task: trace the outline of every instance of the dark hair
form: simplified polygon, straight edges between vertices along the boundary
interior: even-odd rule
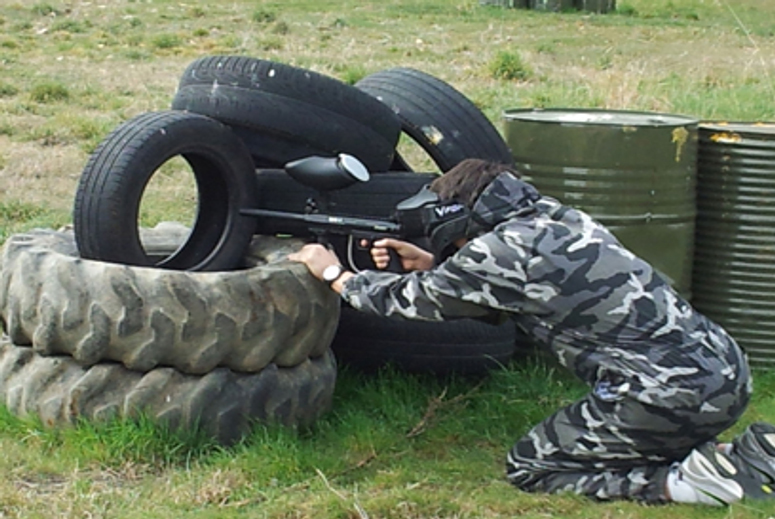
[[[521,176],[510,166],[495,162],[472,158],[463,160],[450,170],[434,180],[431,184],[430,189],[439,195],[440,199],[444,201],[455,199],[471,208],[484,190],[500,173],[509,172],[517,177]]]

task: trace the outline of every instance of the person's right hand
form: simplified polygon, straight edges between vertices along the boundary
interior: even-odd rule
[[[390,261],[389,249],[395,250],[400,259],[404,271],[428,270],[434,267],[434,258],[433,254],[411,243],[391,238],[384,238],[376,241],[372,244],[371,253],[372,259],[378,269],[386,269]]]

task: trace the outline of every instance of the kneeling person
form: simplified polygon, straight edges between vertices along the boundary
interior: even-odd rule
[[[588,215],[541,194],[509,167],[470,158],[435,180],[430,187],[441,203],[456,203],[466,208],[430,229],[435,255],[407,242],[389,239],[376,242],[371,254],[379,268],[387,265],[389,248],[397,251],[408,274],[397,274],[377,270],[354,273],[343,270],[335,254],[320,245],[308,245],[290,258],[305,263],[314,276],[327,281],[353,308],[381,316],[432,321],[504,315],[514,320],[535,342],[551,351],[562,364],[590,386],[590,393],[541,422],[516,443],[506,457],[507,478],[521,490],[550,492],[571,491],[598,499],[628,498],[653,503],[673,501],[727,504],[746,496],[763,498],[769,490],[767,477],[775,478],[775,448],[768,460],[761,449],[749,455],[773,466],[770,476],[752,470],[734,446],[718,446],[714,438],[739,420],[752,394],[749,366],[740,346],[719,326],[696,311],[663,280],[648,263],[632,254],[605,228]],[[762,445],[764,432],[748,430],[754,444]]]

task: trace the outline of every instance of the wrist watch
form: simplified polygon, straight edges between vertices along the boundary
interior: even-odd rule
[[[330,286],[338,279],[340,278],[345,271],[344,267],[339,264],[333,264],[328,266],[323,270],[322,275],[323,280]]]

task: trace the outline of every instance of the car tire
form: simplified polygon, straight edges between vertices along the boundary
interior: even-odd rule
[[[358,81],[355,86],[383,102],[396,114],[401,122],[402,131],[422,147],[442,172],[446,172],[465,158],[478,158],[510,165],[514,163],[511,151],[498,131],[476,105],[452,86],[436,77],[415,69],[399,67],[376,72]],[[409,169],[408,165],[398,157],[392,165],[397,169]]]
[[[498,325],[485,323],[470,319],[464,319],[440,323],[389,319],[362,313],[348,306],[343,306],[338,329],[332,347],[340,364],[366,371],[374,371],[390,365],[407,372],[424,372],[442,375],[453,373],[469,375],[479,375],[507,365],[514,355],[517,348],[515,326],[511,321]]]
[[[270,61],[241,56],[210,56],[193,61],[182,75],[172,105],[174,110],[185,110],[210,116],[231,126],[250,150],[257,167],[281,167],[287,162],[311,155],[333,156],[343,152],[356,156],[372,171],[384,171],[389,168],[400,133],[400,123],[390,109],[355,87],[312,71]]]
[[[73,214],[73,223],[78,250],[83,258],[139,266],[151,266],[181,270],[226,270],[234,267],[239,261],[253,236],[254,220],[239,213],[242,208],[255,206],[255,174],[251,158],[241,141],[225,125],[205,116],[173,111],[144,113],[120,125],[103,140],[88,161],[77,186]],[[166,163],[177,156],[186,159],[196,180],[198,195],[197,213],[189,238],[178,250],[163,258],[152,256],[145,251],[140,239],[138,218],[143,195],[150,179]]]

